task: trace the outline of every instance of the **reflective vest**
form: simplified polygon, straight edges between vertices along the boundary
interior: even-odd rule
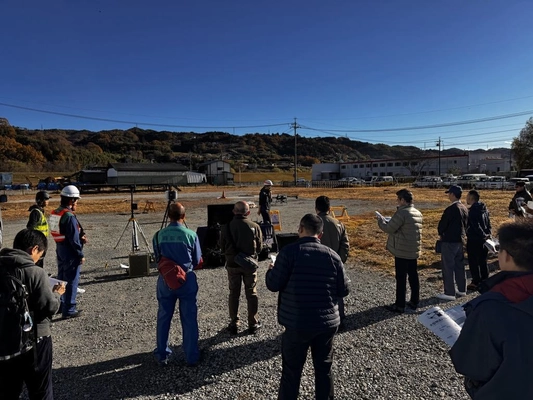
[[[50,232],[50,230],[48,222],[44,214],[41,210],[37,209],[35,209],[39,212],[40,216],[40,220],[37,225],[35,225],[33,229],[41,232],[47,237],[49,236]]]
[[[68,208],[61,208],[63,209],[52,210],[49,220],[50,232],[55,242],[58,243],[65,241],[65,236],[60,233],[60,221],[64,214],[72,211]]]

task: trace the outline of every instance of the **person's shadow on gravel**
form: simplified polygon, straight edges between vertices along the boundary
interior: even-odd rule
[[[184,361],[179,361],[181,350],[178,345],[174,349],[178,359],[163,367],[159,366],[151,352],[135,354],[102,362],[76,367],[66,367],[53,369],[55,399],[69,399],[90,398],[109,399],[132,398],[142,396],[158,396],[169,393],[175,395],[185,394],[203,386],[213,384],[225,373],[278,356],[281,348],[281,340],[280,336],[271,339],[255,341],[228,347],[222,346],[214,348],[218,344],[233,337],[220,332],[212,338],[202,340],[200,344],[203,353],[200,364],[195,367],[187,367]]]

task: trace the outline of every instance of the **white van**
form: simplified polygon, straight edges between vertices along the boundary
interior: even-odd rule
[[[394,180],[393,176],[380,176],[374,181],[374,185],[377,186],[391,186],[394,184]]]
[[[483,179],[483,181],[487,180],[489,177],[485,174],[465,174],[459,177],[458,178],[456,184],[460,186],[464,189],[465,188],[472,188],[477,187],[479,186],[479,182]]]

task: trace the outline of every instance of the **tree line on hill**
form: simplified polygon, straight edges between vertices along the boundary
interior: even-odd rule
[[[111,162],[179,162],[195,170],[202,162],[218,159],[226,160],[235,167],[245,165],[252,169],[290,168],[294,161],[295,143],[294,136],[284,133],[234,135],[224,132],[207,132],[203,133],[158,131],[141,129],[136,127],[124,130],[108,130],[96,132],[85,130],[67,130],[57,129],[33,130],[11,126],[6,118],[0,118],[0,170],[9,171],[72,171],[95,166],[104,166]],[[299,135],[297,139],[298,164],[302,166],[310,166],[317,163],[379,159],[415,159],[426,156],[437,156],[437,150],[423,150],[414,146],[390,146],[383,144],[374,144],[352,140],[346,137],[320,137],[310,138]],[[464,150],[452,148],[441,151],[441,155],[452,155],[463,154]]]

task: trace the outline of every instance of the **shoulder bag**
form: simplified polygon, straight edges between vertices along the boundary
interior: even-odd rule
[[[243,252],[238,249],[235,243],[228,223],[226,226],[229,241],[237,252],[234,258],[234,262],[241,267],[250,271],[255,272],[259,266],[258,262],[256,258],[247,254]]]

